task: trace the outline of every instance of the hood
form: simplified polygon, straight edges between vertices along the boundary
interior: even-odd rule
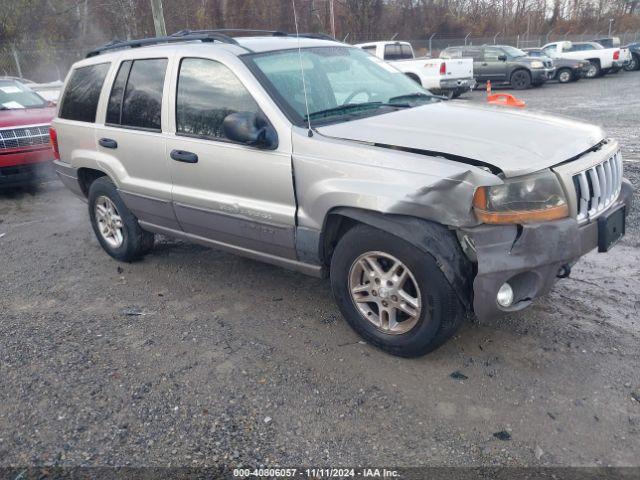
[[[476,163],[488,164],[501,170],[508,177],[531,173],[560,163],[578,156],[596,145],[604,139],[604,132],[598,127],[564,118],[524,112],[501,106],[476,106],[459,102],[439,102],[431,104],[317,128],[318,132],[324,135],[344,139],[370,143],[388,147],[405,148],[412,151],[421,150],[430,155],[462,157]]]
[[[5,110],[0,110],[0,128],[18,127],[27,125],[44,124],[49,124],[57,112],[55,107],[45,107],[43,108],[17,109]]]

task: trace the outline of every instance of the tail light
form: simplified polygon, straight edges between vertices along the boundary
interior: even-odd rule
[[[51,146],[53,150],[55,160],[60,160],[60,157],[58,143],[57,134],[56,130],[52,127],[49,128],[50,140]]]
[[[620,51],[618,50],[616,50],[613,55],[613,59],[615,60],[619,60],[620,56]]]
[[[441,62],[440,68],[440,72],[439,70],[440,75],[445,75],[446,73],[446,62]]]

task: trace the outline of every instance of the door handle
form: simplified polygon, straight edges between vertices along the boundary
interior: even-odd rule
[[[198,158],[197,154],[191,152],[180,150],[172,150],[170,153],[171,158],[176,161],[187,163],[198,163]]]
[[[101,138],[99,141],[100,146],[104,147],[105,148],[116,149],[118,145],[116,141],[112,139],[106,138]]]

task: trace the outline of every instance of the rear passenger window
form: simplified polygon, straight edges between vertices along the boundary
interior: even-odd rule
[[[211,60],[192,58],[184,58],[181,63],[178,81],[176,104],[176,121],[178,134],[216,139],[225,139],[222,123],[229,114],[240,112],[247,112],[260,113],[259,107],[253,98],[233,73],[225,66],[215,61]]]
[[[167,63],[167,59],[142,59],[144,60],[126,61],[122,63],[113,84],[107,108],[106,124],[146,129],[157,131],[161,131],[161,113],[163,89]]]
[[[108,62],[100,64],[77,68],[72,73],[66,88],[59,114],[60,118],[86,122],[95,122],[96,112],[101,90],[110,65]]]
[[[121,65],[113,85],[109,99],[107,108],[106,123],[111,124],[121,124],[121,109],[124,90],[127,78],[128,77],[132,62],[130,61],[124,61]]]

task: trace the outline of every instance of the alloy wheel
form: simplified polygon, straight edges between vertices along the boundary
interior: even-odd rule
[[[571,79],[571,73],[565,70],[559,73],[558,80],[562,83],[568,83]]]
[[[359,256],[353,263],[349,272],[349,289],[353,303],[362,316],[380,331],[386,334],[396,335],[406,333],[415,327],[421,315],[422,309],[422,297],[416,280],[413,274],[405,264],[390,254],[378,251],[370,251]]]
[[[124,235],[123,231],[124,225],[121,217],[115,205],[109,197],[105,196],[100,196],[96,199],[95,206],[95,216],[100,234],[105,241],[113,248],[117,248],[121,247],[124,241]]]

